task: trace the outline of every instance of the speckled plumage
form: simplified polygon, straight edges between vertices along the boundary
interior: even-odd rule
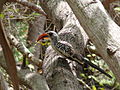
[[[111,76],[104,71],[104,70],[100,68],[96,65],[91,62],[86,58],[85,59],[82,55],[75,52],[71,44],[65,41],[61,41],[60,42],[59,37],[57,33],[53,31],[51,31],[47,32],[47,33],[51,41],[51,45],[54,50],[59,54],[64,57],[70,59],[70,60],[78,62],[80,64],[86,63],[87,64],[96,69],[107,76],[111,78]]]

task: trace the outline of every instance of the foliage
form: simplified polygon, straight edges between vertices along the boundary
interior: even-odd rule
[[[6,32],[8,32],[12,34],[21,42],[26,46],[28,45],[26,43],[28,30],[29,25],[28,22],[34,19],[39,15],[41,15],[37,13],[33,11],[32,11],[26,7],[23,7],[23,6],[16,3],[7,3],[5,7],[4,5],[4,9],[3,11],[0,15],[0,19],[2,19],[2,21],[6,30]],[[23,56],[19,51],[18,52],[16,48],[13,48],[13,51],[15,59],[17,63],[17,65],[21,64],[23,60]],[[35,69],[34,68],[30,63],[28,66],[30,69],[31,70]],[[25,86],[20,86],[24,89],[21,90],[28,90]],[[32,52],[33,52],[33,48],[34,50],[33,46],[32,48],[27,48]],[[28,64],[28,61],[25,62]],[[5,79],[9,79],[7,78],[5,77]],[[1,71],[2,72],[4,73],[5,72]],[[7,75],[6,72],[5,75]],[[1,70],[1,67],[0,69]]]
[[[24,7],[18,4],[14,3],[7,3],[4,9],[3,13],[0,14],[0,18],[5,20],[3,20],[5,27],[5,28],[9,29],[12,34],[14,34],[17,39],[19,39],[19,41],[23,43],[27,46],[26,41],[28,29],[29,25],[28,22],[34,19],[38,16],[41,15],[37,13],[33,11],[32,11],[26,7]],[[101,74],[96,70],[90,67],[86,69],[85,67],[84,69],[89,71],[93,73],[86,72],[88,73],[84,73],[84,72],[80,74],[80,77],[82,77],[82,80],[86,82],[92,89],[93,90],[98,90],[99,87],[99,90],[105,90],[106,86],[106,85],[110,87],[111,88],[115,88],[120,89],[120,85],[117,83],[113,74],[109,69],[108,67],[102,59],[97,55],[93,53],[90,53],[90,52],[86,54],[86,57],[91,61],[102,68],[104,68],[104,70],[110,74],[113,78],[114,79],[110,79]],[[14,55],[17,63],[18,62],[22,62],[23,60],[23,55],[15,49],[13,49]],[[49,41],[45,41],[44,43],[42,42],[39,43],[43,45],[44,46],[49,45]],[[120,12],[120,7],[117,7],[113,10]],[[30,48],[28,49],[32,52],[34,49],[35,48]],[[34,67],[30,65],[28,66],[32,69],[34,69]],[[92,44],[91,46],[92,46],[91,48],[95,50],[95,46],[94,48]]]

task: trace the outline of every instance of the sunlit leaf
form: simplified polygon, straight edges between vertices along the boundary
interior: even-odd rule
[[[32,13],[32,15],[39,16],[41,14],[37,13]]]
[[[89,58],[92,56],[89,54],[86,56]]]
[[[10,18],[13,18],[15,16],[11,15],[10,14]]]
[[[4,14],[0,14],[0,18],[3,19],[5,17]]]
[[[97,54],[92,54],[93,57],[97,56],[95,55]]]
[[[92,90],[97,90],[96,86],[94,85],[92,85]]]
[[[99,90],[106,90],[103,88],[99,88]]]
[[[96,48],[97,47],[93,46],[88,47],[93,50],[96,50]]]
[[[84,73],[81,73],[80,76],[85,78],[86,77]]]

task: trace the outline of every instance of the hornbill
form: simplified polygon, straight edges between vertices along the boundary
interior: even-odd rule
[[[110,78],[113,78],[111,76],[102,69],[88,60],[88,59],[82,56],[82,55],[75,52],[71,44],[65,41],[61,41],[59,38],[58,34],[56,32],[52,31],[48,31],[48,32],[42,34],[37,38],[37,42],[43,39],[44,41],[44,38],[50,38],[51,45],[52,47],[57,53],[66,58],[76,62],[80,64],[83,64],[84,63],[96,69]]]

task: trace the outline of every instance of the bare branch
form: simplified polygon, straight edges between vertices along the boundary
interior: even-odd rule
[[[16,2],[22,4],[24,6],[26,6],[35,11],[45,16],[47,16],[47,14],[43,11],[41,7],[32,3],[31,3],[26,0],[7,0],[10,2]]]
[[[27,55],[26,56],[30,62],[31,62],[41,68],[42,66],[42,60],[39,59],[34,57],[34,55],[26,48],[24,44],[18,41],[14,36],[9,33],[8,36],[9,39],[12,45],[16,47],[18,51],[20,51],[23,55]]]

